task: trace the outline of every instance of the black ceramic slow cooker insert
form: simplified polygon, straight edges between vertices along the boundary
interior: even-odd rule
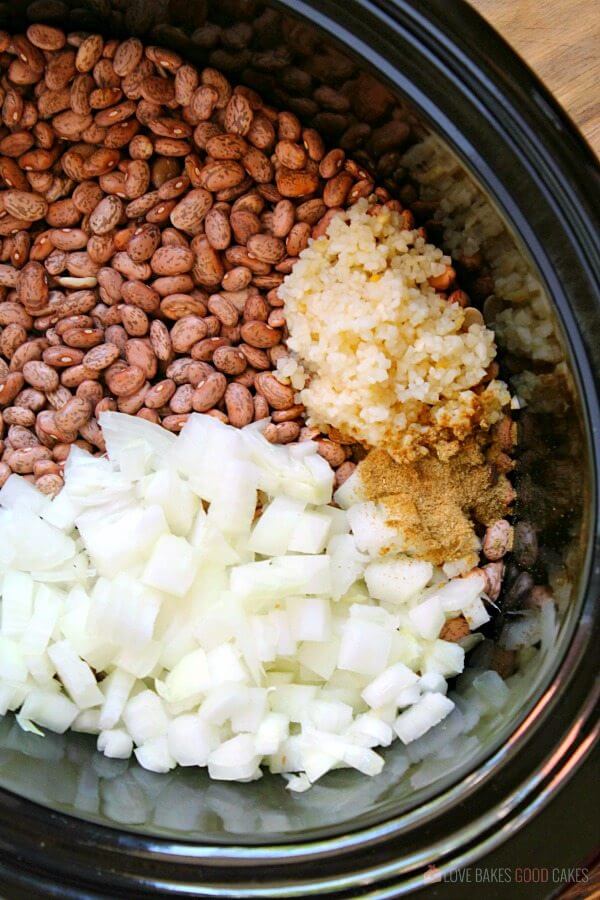
[[[396,897],[426,885],[431,864],[440,877],[483,857],[529,822],[564,785],[590,752],[598,733],[597,643],[599,638],[598,469],[600,419],[594,374],[600,364],[598,211],[600,196],[595,159],[575,129],[535,77],[482,19],[460,0],[294,0],[266,3],[255,0],[37,0],[0,3],[0,27],[16,33],[33,21],[119,36],[136,35],[147,43],[171,47],[196,64],[219,67],[232,81],[256,88],[278,108],[289,108],[320,131],[332,147],[340,143],[393,193],[409,180],[438,211],[435,240],[455,256],[480,251],[486,261],[489,294],[486,317],[497,322],[503,373],[515,381],[528,403],[519,414],[518,520],[536,524],[539,546],[535,576],[549,578],[559,602],[560,628],[554,649],[534,668],[510,714],[501,715],[466,753],[437,770],[408,770],[392,745],[382,775],[371,780],[349,771],[332,772],[305,794],[293,797],[274,776],[251,784],[211,783],[204,772],[180,770],[165,776],[148,773],[128,761],[107,760],[94,752],[94,739],[74,734],[41,738],[21,732],[10,716],[0,721],[0,885],[5,896],[116,897],[170,896],[217,897]],[[350,100],[339,109],[324,86]],[[513,560],[509,582],[521,571]]]

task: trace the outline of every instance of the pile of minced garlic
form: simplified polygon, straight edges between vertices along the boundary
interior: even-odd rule
[[[367,445],[385,449],[397,460],[413,460],[435,449],[440,457],[450,456],[476,427],[486,429],[500,418],[511,397],[504,383],[495,379],[473,391],[483,380],[496,352],[493,333],[482,324],[465,324],[465,310],[436,292],[427,280],[442,275],[451,260],[414,230],[403,229],[400,214],[384,206],[374,207],[364,198],[331,221],[325,235],[311,241],[278,291],[284,302],[292,357],[279,362],[279,376],[300,390],[299,400],[306,406],[309,425],[329,425]]]

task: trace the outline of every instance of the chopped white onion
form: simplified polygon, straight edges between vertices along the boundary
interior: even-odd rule
[[[448,580],[449,571],[399,553],[405,537],[388,523],[379,503],[365,501],[355,472],[335,494],[337,506],[330,506],[334,474],[312,441],[290,446],[270,444],[263,436],[265,420],[237,430],[209,416],[191,414],[178,437],[137,417],[110,412],[100,416],[109,457],[95,457],[74,445],[65,467],[65,488],[51,501],[20,476],[11,476],[0,492],[0,715],[17,710],[19,727],[39,736],[41,727],[63,733],[67,728],[97,735],[97,748],[108,757],[126,760],[134,754],[141,767],[162,774],[177,766],[206,766],[212,778],[247,781],[260,777],[262,764],[286,776],[290,790],[303,791],[330,770],[347,766],[372,777],[385,764],[375,748],[389,745],[397,734],[410,748],[410,759],[453,753],[449,743],[506,703],[509,689],[496,673],[472,669],[456,702],[446,696],[448,678],[463,671],[465,647],[438,639],[445,618],[462,612],[472,629],[487,621],[483,577],[476,572]],[[557,631],[552,602],[538,611],[529,611],[505,627],[505,646],[522,647],[540,639],[548,646]],[[402,771],[408,764],[405,754],[394,762]],[[142,815],[132,799],[131,821]],[[86,783],[77,786],[87,804]]]

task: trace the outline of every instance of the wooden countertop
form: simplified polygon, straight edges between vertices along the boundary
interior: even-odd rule
[[[600,6],[597,0],[546,0],[542,3],[537,0],[469,0],[473,5],[519,53],[553,93],[581,130],[598,155],[600,151]]]

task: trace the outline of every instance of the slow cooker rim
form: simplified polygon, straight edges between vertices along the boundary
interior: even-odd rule
[[[527,82],[531,91],[535,91],[561,124],[562,131],[567,131],[583,161],[588,168],[592,162],[589,151],[585,147],[579,136],[574,132],[572,125],[538,81],[515,56],[512,50],[505,45],[473,11],[461,2],[453,9],[451,19],[455,15],[457,7],[461,13],[461,27],[468,32],[473,28],[487,30],[486,41],[491,41],[497,45],[499,56],[509,54],[516,63],[517,75],[512,79],[520,82],[519,92],[524,92],[523,79]],[[121,843],[124,836],[131,837],[136,843],[150,851],[157,849],[164,844],[170,848],[171,852],[177,847],[189,853],[190,845],[156,838],[148,838],[142,835],[122,832],[103,826],[94,825],[64,814],[51,813],[56,826],[61,818],[76,824],[79,829],[85,828],[91,841],[95,840],[89,830],[96,830],[106,837],[115,833],[115,843]],[[422,3],[418,11],[413,9],[403,0],[392,4],[385,2],[370,2],[370,0],[364,0],[358,4],[363,9],[385,9],[387,15],[396,17],[402,15],[405,21],[420,17],[423,25],[423,17],[432,15],[434,20],[440,4],[433,0]],[[571,341],[575,338],[575,347],[578,365],[581,372],[582,383],[586,385],[594,385],[587,355],[584,351],[577,326],[567,307],[567,299],[560,294],[554,294],[561,297],[565,310],[569,315],[562,321]],[[590,444],[594,448],[597,459],[599,445],[598,426],[599,421],[597,403],[592,395],[581,397],[586,402],[588,415],[587,420],[590,431]],[[583,226],[593,220],[589,209],[584,213],[587,205],[576,202],[573,195],[581,195],[582,184],[577,183],[573,185],[563,185],[563,192],[570,194],[569,200],[571,205],[578,210],[579,220],[579,225]],[[260,858],[260,863],[274,862],[274,858],[269,858],[261,852],[270,849],[256,845],[251,847],[241,848],[246,853]],[[216,847],[211,845],[205,849],[211,850],[211,854],[218,849],[222,861],[226,861],[234,848],[230,846],[224,846]],[[40,818],[50,815],[48,810],[30,801],[25,801],[20,798],[16,798],[30,807],[37,807],[42,813]],[[311,5],[307,3],[288,4],[297,12]],[[278,849],[284,852],[291,849],[289,844],[279,844],[274,849]],[[352,832],[352,837],[365,836],[370,829],[366,831],[361,830]],[[7,791],[2,791],[0,795],[14,800],[16,796]],[[319,4],[322,9],[325,5],[340,8],[339,3]],[[584,738],[582,746],[588,746],[590,731]],[[590,606],[590,602],[593,598],[589,589],[587,610]],[[343,840],[344,836],[331,839],[335,843]],[[381,828],[390,822],[389,820],[377,827]],[[198,851],[204,849],[199,845],[195,845]],[[435,26],[432,25],[432,33],[435,33]],[[588,254],[588,264],[592,261]],[[426,18],[431,25],[432,19]],[[9,799],[8,806],[13,807]],[[323,840],[316,842],[323,845]],[[479,60],[478,66],[483,65]],[[510,89],[506,88],[509,93],[510,98]],[[575,185],[579,190],[574,190]],[[199,856],[194,856],[197,861]],[[285,7],[288,5],[279,3]],[[468,22],[470,17],[472,24]]]

